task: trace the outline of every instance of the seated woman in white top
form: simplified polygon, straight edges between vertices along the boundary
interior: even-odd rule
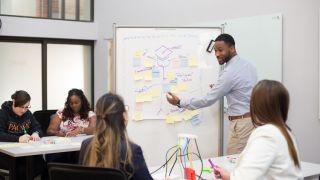
[[[89,103],[82,90],[78,89],[72,89],[68,92],[68,96],[63,110],[58,110],[54,117],[51,121],[49,126],[47,130],[47,135],[62,136],[62,137],[69,136],[75,136],[79,134],[86,134],[90,135],[93,134],[94,129],[96,121],[96,117],[95,113],[91,109]]]
[[[290,129],[286,123],[289,105],[289,94],[287,90],[280,82],[269,80],[262,80],[253,88],[250,104],[250,108],[252,121],[256,128],[250,136],[245,148],[238,159],[234,170],[230,173],[220,167],[216,167],[216,173],[219,172],[223,180],[233,179],[240,180],[238,179],[253,180],[274,179],[289,180],[304,179],[301,171],[298,152],[296,143]]]
[[[47,134],[50,135],[64,137],[73,137],[79,134],[85,134],[89,135],[93,134],[96,122],[96,117],[95,113],[91,110],[90,105],[82,90],[78,89],[72,89],[68,92],[68,96],[65,103],[65,107],[61,110],[58,110],[54,117],[50,122],[50,124],[47,130]],[[46,157],[47,162],[75,163],[77,162],[78,156],[78,152],[70,152],[66,153],[47,154]]]

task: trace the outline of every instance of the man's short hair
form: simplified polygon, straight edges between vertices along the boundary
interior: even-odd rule
[[[233,37],[231,35],[227,34],[221,34],[214,40],[217,41],[223,41],[230,46],[235,46],[235,42]]]

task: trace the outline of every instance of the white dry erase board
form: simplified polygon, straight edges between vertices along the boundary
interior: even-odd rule
[[[114,59],[115,71],[113,77],[115,79],[114,90],[124,98],[125,102],[129,107],[129,117],[128,132],[131,139],[142,147],[148,165],[158,165],[164,163],[166,151],[172,146],[177,144],[177,135],[180,133],[187,133],[197,135],[197,139],[201,154],[204,158],[209,157],[217,156],[219,148],[219,134],[220,120],[222,116],[221,111],[221,106],[219,102],[212,106],[196,111],[185,111],[169,104],[166,100],[166,94],[168,91],[175,92],[179,97],[184,98],[206,94],[209,90],[209,84],[216,82],[220,67],[213,53],[207,53],[206,49],[211,39],[215,39],[221,32],[221,28],[195,27],[140,27],[114,26]]]

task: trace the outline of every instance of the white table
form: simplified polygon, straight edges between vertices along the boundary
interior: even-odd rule
[[[318,179],[320,175],[320,164],[317,164],[305,162],[301,162],[301,166],[304,177],[304,178],[309,180],[312,179],[318,180]],[[214,162],[213,163],[226,169],[230,171],[232,171],[234,168],[237,155],[232,155],[230,156],[224,156],[212,158],[210,159]],[[177,180],[183,179],[182,178],[181,171],[178,162],[177,162],[171,174],[170,179]],[[156,172],[156,173],[152,174],[152,176],[155,180],[160,179],[165,179],[165,168],[163,168]],[[201,167],[201,162],[198,160],[194,161],[193,162],[193,169],[195,169],[197,175],[201,174],[200,173]],[[203,172],[201,176],[202,178],[207,179],[215,179],[214,176],[213,172],[209,173],[207,172]],[[208,159],[204,159],[203,162],[203,167],[207,168],[211,167],[209,161],[208,163]],[[154,167],[150,167],[149,170],[151,172],[159,168],[161,166],[158,166]],[[172,161],[169,165],[167,173],[168,176],[168,174],[172,165]],[[191,165],[187,164],[188,168]]]
[[[10,162],[10,166],[9,171],[10,180],[15,180],[16,178],[15,171],[16,173],[16,157],[26,157],[27,179],[33,179],[32,162],[32,156],[37,155],[49,154],[54,153],[64,152],[79,151],[81,146],[82,141],[93,136],[91,135],[81,135],[76,137],[63,137],[49,136],[41,138],[41,140],[37,142],[22,143],[4,142],[0,142],[0,153],[6,154],[13,158]]]

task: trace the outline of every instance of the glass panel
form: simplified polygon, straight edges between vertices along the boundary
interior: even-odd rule
[[[91,19],[91,0],[80,0],[80,14],[79,12],[80,16],[80,20],[86,21],[90,21]]]
[[[26,16],[37,17],[47,17],[47,9],[48,5],[47,0],[22,0],[24,1],[18,0],[1,0],[0,3],[1,8],[0,11],[1,14],[10,15]]]
[[[62,4],[61,0],[52,0],[52,10],[51,8],[52,12],[51,10],[52,14],[52,18],[61,19],[62,17]]]
[[[65,3],[65,19],[75,20],[76,18],[76,0],[66,0]]]
[[[88,100],[91,101],[91,47],[84,45],[76,45],[54,44],[48,44],[47,50],[48,48],[47,77],[47,85],[48,109],[59,109],[63,108],[69,90],[73,88],[78,88],[83,90]]]
[[[17,90],[25,90],[30,94],[31,98],[31,111],[42,110],[42,94],[41,53],[41,44],[33,43],[20,43],[4,42],[0,42],[0,77],[6,77],[1,79],[0,94],[0,102],[1,104],[5,101],[11,100],[11,95]]]

